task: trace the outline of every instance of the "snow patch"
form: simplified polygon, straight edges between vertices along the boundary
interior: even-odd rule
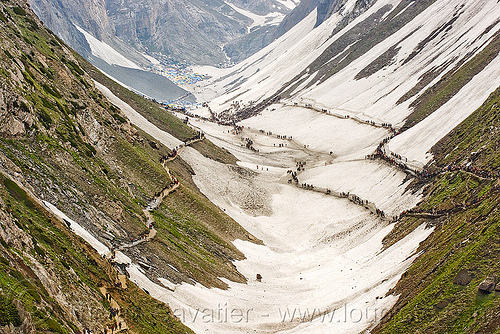
[[[120,99],[109,90],[108,88],[96,81],[93,81],[96,87],[109,101],[115,105],[120,108],[130,121],[132,123],[143,130],[151,135],[158,140],[163,144],[170,149],[172,149],[182,144],[182,141],[181,141],[170,134],[160,129],[151,123],[128,104]]]
[[[141,69],[139,66],[121,54],[106,43],[99,40],[87,32],[79,26],[75,25],[75,26],[85,37],[90,46],[92,54],[97,57],[103,60],[111,65],[117,65],[125,67],[137,69]]]
[[[500,86],[500,56],[498,56],[477,75],[452,98],[445,104],[433,113],[416,125],[399,135],[389,142],[388,147],[390,150],[408,158],[413,163],[421,168],[433,158],[428,152],[437,142],[457,126],[482,105],[493,91]],[[485,83],[491,88],[487,89]]]
[[[293,10],[300,2],[300,0],[278,0],[276,1],[280,3],[289,9]]]
[[[248,28],[249,33],[253,27],[260,27],[270,25],[278,25],[282,21],[285,16],[285,14],[277,12],[270,13],[266,15],[259,15],[238,7],[231,3],[227,2],[225,3],[239,13],[253,20],[253,22]]]
[[[103,244],[99,241],[92,235],[80,225],[70,218],[56,207],[52,204],[46,201],[43,201],[44,205],[52,212],[61,219],[67,224],[69,223],[69,228],[76,234],[84,239],[88,243],[101,255],[105,255],[109,254],[109,248]]]
[[[142,57],[143,56],[147,59],[154,65],[159,65],[161,64],[160,61],[159,61],[155,58],[144,53],[141,53]]]

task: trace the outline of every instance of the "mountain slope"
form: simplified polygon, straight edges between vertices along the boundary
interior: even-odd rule
[[[474,96],[474,103],[462,110],[448,126],[438,129],[438,123],[430,116],[427,122],[397,137],[389,146],[421,167],[429,160],[424,155],[437,141],[476,109],[498,85],[498,33],[500,26],[498,19],[498,8],[495,1],[454,2],[450,1],[374,1],[369,8],[350,23],[344,26],[341,19],[357,8],[346,8],[345,15],[334,15],[318,26],[311,26],[318,15],[313,13],[299,24],[302,34],[286,34],[258,53],[230,70],[226,71],[211,83],[210,90],[228,94],[213,101],[210,106],[214,112],[235,113],[229,105],[235,100],[239,101],[238,108],[256,111],[254,105],[264,106],[279,98],[285,103],[309,104],[320,109],[326,109],[388,123],[401,128],[412,113],[410,121],[413,126],[416,115],[419,120],[435,111],[437,119],[439,113],[451,113],[459,106],[464,106],[468,96]],[[430,141],[419,147],[423,150],[411,152],[409,143],[424,139]],[[431,136],[419,136],[423,127],[435,126]]]
[[[498,209],[499,193],[498,178],[500,174],[499,163],[498,137],[492,129],[498,129],[500,111],[498,107],[500,92],[500,88],[491,94],[485,103],[434,147],[435,164],[439,167],[456,166],[450,171],[436,176],[428,187],[426,199],[415,209],[427,212],[443,210],[448,214],[429,223],[439,226],[434,235],[420,246],[420,250],[425,251],[400,281],[393,292],[401,295],[399,301],[374,332],[397,333],[413,332],[417,330],[438,333],[460,332],[475,333],[490,333],[498,330],[498,315],[500,304],[496,292],[490,293],[480,291],[478,286],[490,276],[498,277],[499,268],[498,231],[499,214]],[[398,224],[392,236],[398,238],[409,230],[413,224],[419,224],[418,218],[407,218]],[[434,165],[429,167],[430,172],[436,169]]]
[[[76,295],[89,291],[96,309],[108,308],[88,277],[98,277],[108,285],[115,274],[101,273],[86,256],[99,260],[113,247],[117,250],[117,270],[126,270],[132,280],[156,298],[172,305],[171,313],[161,304],[150,304],[183,332],[184,328],[169,317],[172,313],[199,332],[233,333],[237,331],[282,332],[349,332],[370,329],[385,315],[375,332],[491,332],[497,329],[498,298],[495,293],[478,293],[479,285],[489,277],[494,286],[498,272],[498,156],[497,139],[500,65],[498,55],[499,7],[495,0],[380,1],[323,2],[278,40],[234,68],[221,70],[206,93],[224,94],[209,103],[210,108],[193,110],[204,118],[189,115],[190,122],[229,152],[202,140],[172,157],[172,151],[196,133],[154,102],[143,100],[103,75],[45,30],[25,5],[8,4],[2,15],[2,53],[3,102],[0,123],[3,182],[1,212],[10,222],[2,226],[2,265],[16,263],[18,274],[3,265],[4,285],[31,275],[19,257],[45,259],[51,243],[55,245],[49,261],[62,264],[53,275],[72,283],[69,266],[86,282]],[[113,294],[141,332],[156,332],[147,313],[143,315],[130,295],[118,288]],[[222,321],[196,322],[199,310],[219,310],[222,304],[246,311],[246,323]],[[68,309],[51,289],[35,291],[55,310],[50,316],[69,332],[72,328],[64,316]],[[338,310],[376,310],[391,310],[385,313],[337,322]],[[80,232],[101,254],[82,243],[73,249],[65,238],[62,247],[55,241],[61,233],[71,237]],[[9,321],[19,325],[23,313],[11,296],[4,296]],[[31,285],[25,284],[25,309],[40,301]],[[88,325],[79,311],[74,317],[77,329]],[[20,239],[10,238],[15,227],[26,230]],[[225,212],[262,239],[260,243]],[[70,250],[69,264],[61,262],[61,253]],[[48,202],[36,207],[36,196]],[[50,215],[57,223],[45,220],[39,215]],[[140,302],[153,302],[142,293]],[[43,326],[59,327],[42,319]],[[90,326],[101,328],[95,319]]]
[[[165,137],[174,145],[169,147],[132,125],[123,110],[110,103],[97,89],[84,68],[109,79],[78,56],[40,22],[26,2],[5,1],[0,4],[0,31],[2,50],[0,57],[0,213],[3,222],[0,228],[2,261],[0,272],[3,298],[8,306],[9,318],[1,318],[2,327],[12,321],[17,331],[22,321],[42,332],[54,331],[64,333],[80,331],[87,327],[97,332],[104,329],[110,310],[110,303],[106,301],[99,288],[106,287],[120,307],[124,321],[141,333],[182,333],[190,331],[173,318],[168,306],[153,299],[127,280],[128,289],[113,289],[118,273],[126,274],[136,262],[149,263],[149,269],[143,271],[153,280],[163,277],[175,282],[198,282],[207,286],[224,288],[227,284],[221,278],[242,282],[246,281],[230,263],[244,256],[230,243],[235,239],[256,240],[205,197],[193,183],[191,168],[178,157],[164,166],[158,160],[169,154],[176,144],[193,137],[197,133],[173,116],[164,116]],[[129,246],[130,239],[138,240],[148,229],[147,205],[172,184],[172,174],[179,183],[157,211],[150,209],[153,220],[158,216],[157,236],[146,243]],[[118,92],[138,109],[164,111],[158,104],[143,99],[121,87]],[[101,257],[110,256],[108,249],[122,249],[133,262],[127,266]],[[230,155],[211,146],[206,139],[197,146],[208,155],[230,160]],[[9,287],[17,287],[21,297],[10,295]],[[85,242],[98,246],[98,253]]]
[[[317,26],[320,8],[316,9],[287,33],[256,54],[232,68],[221,71],[205,88],[209,109],[195,110],[200,116],[216,118],[221,123],[243,125],[243,139],[250,138],[252,153],[233,148],[249,167],[285,168],[298,174],[288,179],[289,184],[297,183],[301,190],[322,193],[324,200],[333,194],[358,197],[366,209],[372,205],[397,220],[384,239],[384,247],[376,254],[384,254],[424,226],[433,231],[412,254],[419,257],[409,269],[404,269],[397,285],[370,300],[368,296],[374,288],[354,292],[363,284],[355,279],[362,276],[364,284],[373,276],[351,269],[356,277],[330,294],[324,291],[316,296],[312,311],[307,301],[286,301],[291,307],[290,313],[301,315],[278,329],[287,332],[350,332],[363,319],[365,327],[375,326],[377,321],[368,321],[364,315],[344,327],[334,322],[333,310],[358,310],[351,305],[366,295],[366,303],[386,308],[383,300],[394,297],[395,305],[373,331],[388,333],[430,332],[498,332],[498,294],[479,292],[481,283],[495,289],[499,274],[498,259],[498,95],[500,63],[498,43],[500,8],[497,1],[397,1],[374,1],[355,19],[346,23],[338,12]],[[320,268],[302,267],[300,279],[315,277],[304,286],[320,286],[322,269],[335,278],[333,285],[343,277],[345,268],[325,269],[322,262]],[[353,241],[358,230],[329,235],[325,228],[320,232],[338,247],[345,240]],[[291,263],[286,274],[267,272],[273,278],[266,286],[269,292],[275,280],[293,277]],[[322,159],[296,158],[295,165],[283,162],[292,152],[300,156],[310,154]],[[323,222],[311,215],[300,220],[301,224],[313,221],[316,228]],[[292,200],[305,211],[317,204],[313,201],[304,203]],[[274,322],[259,323],[261,331],[273,331]],[[213,130],[212,134],[227,146],[230,140]],[[367,251],[360,267],[368,266],[371,252]],[[338,252],[350,259],[350,248],[345,247]],[[336,292],[345,293],[349,298],[338,301]],[[373,271],[373,275],[385,272],[390,265]],[[331,304],[319,302],[327,294]],[[320,210],[326,212],[331,206],[323,205]],[[322,248],[319,242],[310,248]]]
[[[100,289],[107,286],[109,292],[121,307],[123,326],[133,327],[140,333],[185,333],[190,331],[171,316],[171,312],[166,305],[158,303],[141,290],[131,285],[126,290],[111,288],[118,279],[115,269],[96,252],[88,246],[84,240],[71,234],[65,225],[10,179],[2,175],[0,191],[2,226],[0,230],[1,240],[0,276],[1,296],[3,305],[11,305],[9,315],[1,314],[0,321],[1,331],[7,333],[29,333],[35,331],[41,333],[76,333],[87,327],[95,332],[103,330],[106,325],[111,326],[109,302],[104,299]],[[156,328],[151,328],[152,322],[158,322]]]
[[[159,52],[173,60],[197,64],[207,64],[214,65],[226,62],[226,56],[222,50],[222,46],[229,41],[247,33],[247,26],[252,25],[253,17],[262,17],[273,13],[283,15],[296,5],[291,1],[281,1],[269,0],[248,2],[234,1],[237,11],[230,4],[220,0],[198,1],[159,0],[125,1],[109,0],[91,4],[74,1],[61,2],[49,0],[33,0],[32,4],[35,11],[46,24],[72,47],[85,57],[89,57],[90,51],[80,32],[75,29],[74,25],[79,26],[100,40],[111,45],[131,59],[140,62],[146,60],[136,52],[129,54],[132,48],[140,51]],[[248,11],[247,16],[239,12],[243,10]]]

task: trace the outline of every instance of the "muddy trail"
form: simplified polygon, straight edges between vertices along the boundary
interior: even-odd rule
[[[398,220],[400,216],[388,216],[372,202],[362,198],[354,193],[338,191],[300,182],[299,176],[305,169],[305,164],[310,169],[333,164],[337,157],[333,151],[325,152],[310,149],[308,145],[301,144],[291,136],[284,134],[279,134],[263,129],[258,129],[234,125],[232,129],[227,131],[231,134],[240,138],[240,146],[251,151],[256,155],[274,161],[273,166],[287,169],[287,175],[281,178],[281,183],[291,184],[303,190],[316,192],[342,199],[348,200],[352,203],[361,207],[373,214],[383,221],[393,222]],[[362,125],[386,129],[389,137],[384,138],[375,151],[376,153],[381,149],[390,154],[386,147],[387,143],[400,132],[392,128],[392,124],[363,118],[355,115],[343,114],[314,106],[310,104],[296,103],[291,105],[283,103],[284,106],[300,108],[312,110],[323,114],[341,119],[350,120]],[[392,167],[401,169],[411,177],[417,177],[416,169],[397,163],[392,163]],[[191,117],[214,123],[219,123],[215,120],[210,120],[190,114]],[[263,141],[262,137],[274,140],[273,144]],[[361,157],[356,161],[363,161],[372,156]],[[199,127],[189,122],[193,128],[202,131]],[[230,144],[230,140],[222,140]],[[290,167],[293,160],[295,166]],[[405,159],[401,156],[399,160]],[[395,157],[398,155],[392,153]]]
[[[384,212],[376,207],[375,203],[362,199],[354,193],[337,191],[300,182],[298,176],[308,168],[313,168],[332,164],[337,156],[332,152],[323,152],[312,150],[307,145],[303,145],[294,140],[292,136],[274,134],[269,131],[245,128],[240,130],[233,130],[234,134],[242,137],[242,142],[248,142],[245,136],[258,134],[282,141],[286,141],[287,146],[278,146],[278,148],[288,149],[297,152],[301,152],[305,159],[304,161],[296,161],[296,165],[292,168],[288,167],[287,176],[282,178],[282,182],[286,182],[294,185],[301,189],[312,191],[339,198],[346,199],[355,204],[360,206],[374,214],[384,221],[395,221],[398,217],[387,216]],[[256,149],[249,148],[247,144],[247,148],[252,150],[257,154],[262,153]],[[276,146],[267,145],[268,148],[276,148]],[[365,159],[359,159],[360,161]]]
[[[146,242],[153,240],[157,234],[157,230],[155,228],[155,221],[151,211],[155,210],[162,202],[164,198],[168,196],[172,192],[176,190],[180,185],[179,181],[173,176],[168,167],[165,160],[162,164],[165,169],[170,177],[171,181],[164,189],[151,200],[145,209],[142,210],[146,218],[145,223],[146,226],[149,230],[149,232],[140,236],[138,240],[133,240],[129,243],[124,243],[112,251],[120,251],[125,249],[134,247]],[[171,161],[179,156],[177,155],[172,157]]]

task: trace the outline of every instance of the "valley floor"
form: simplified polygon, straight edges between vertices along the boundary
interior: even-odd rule
[[[379,142],[388,135],[387,129],[333,117],[302,108],[275,106],[250,119],[242,121],[242,131],[193,118],[190,123],[216,144],[230,151],[239,159],[238,166],[224,164],[208,159],[192,148],[186,146],[179,155],[195,170],[194,180],[204,194],[252,234],[263,241],[263,246],[236,239],[235,244],[247,258],[234,264],[247,280],[247,285],[224,280],[230,287],[226,290],[205,288],[200,284],[175,284],[159,277],[164,286],[159,286],[147,278],[139,266],[131,264],[128,270],[133,281],[156,298],[169,304],[177,317],[197,333],[290,333],[294,332],[321,333],[355,333],[374,325],[397,300],[397,296],[386,295],[415,258],[417,247],[433,230],[422,225],[390,248],[383,249],[382,240],[394,227],[391,217],[413,206],[422,198],[405,190],[409,183],[404,173],[384,163],[364,159],[367,154],[373,153]],[[142,120],[136,124],[172,148],[175,143],[147,121]],[[295,172],[301,164],[301,170],[297,172],[298,184],[289,181],[291,171]],[[375,214],[372,206],[386,213],[385,217]],[[330,190],[329,194],[318,192],[314,186]],[[121,254],[117,255],[124,262],[132,261]],[[349,193],[349,197],[333,196],[341,193]],[[248,138],[252,141],[251,149],[247,148]],[[109,98],[109,92],[102,91]]]

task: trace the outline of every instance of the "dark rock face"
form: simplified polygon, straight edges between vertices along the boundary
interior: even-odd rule
[[[337,11],[341,9],[342,9],[343,1],[339,0],[320,0],[318,5],[317,8],[317,13],[318,11],[316,26],[320,24],[325,20],[331,15],[333,11]]]
[[[28,103],[23,98],[9,97],[7,92],[3,93],[0,89],[0,134],[7,137],[14,137],[25,134],[27,128],[31,127],[34,122],[31,110]]]
[[[344,0],[315,0],[318,2],[317,7],[317,17],[316,26],[318,26],[333,15],[335,13],[342,13],[347,10],[346,5],[348,1]],[[358,0],[355,5],[353,13],[349,14],[351,20],[361,13],[365,11],[375,0]]]
[[[318,5],[320,2],[320,0],[304,0],[288,15],[283,20],[277,28],[275,35],[278,37],[282,35],[295,26],[299,22],[309,15]]]
[[[192,64],[217,65],[226,62],[228,57],[233,62],[239,62],[258,51],[280,37],[317,8],[318,12],[316,26],[320,24],[336,12],[342,12],[347,0],[310,0],[294,1],[299,5],[292,10],[276,0],[229,0],[238,7],[259,15],[266,15],[273,12],[278,12],[287,15],[279,25],[256,27],[249,32],[247,28],[253,20],[243,15],[221,0],[207,0],[199,2],[194,0],[103,0],[89,3],[82,0],[67,0],[63,2],[55,0],[31,0],[34,11],[47,25],[52,30],[72,47],[87,58],[90,54],[90,48],[84,37],[73,24],[78,25],[99,39],[104,41],[131,57],[142,58],[137,54],[131,53],[132,48],[162,53],[178,61],[186,61]],[[368,7],[373,0],[357,1],[358,10]]]
[[[192,63],[203,64],[210,64],[222,62],[226,59],[219,46],[228,40],[245,33],[246,29],[245,19],[222,1],[217,0],[205,2],[204,6],[193,1],[164,0],[123,1],[113,0],[106,0],[106,6],[110,19],[113,23],[117,37],[133,45],[147,46],[154,51],[158,51],[178,59],[184,59]]]
[[[232,0],[228,2],[230,2],[238,7],[259,15],[265,15],[272,12],[288,13],[291,10],[281,3],[275,0]],[[293,1],[297,4],[301,1],[298,0]]]
[[[33,9],[46,25],[81,54],[88,56],[90,49],[82,34],[72,24],[78,25],[99,39],[115,46],[125,43],[138,49],[160,52],[177,60],[197,64],[206,64],[215,65],[226,61],[226,56],[221,47],[229,41],[247,34],[247,25],[251,23],[251,19],[239,13],[222,0],[207,0],[203,1],[187,0],[104,0],[93,2],[74,0],[59,1],[55,0],[31,0]],[[236,5],[262,15],[277,11],[285,13],[290,10],[275,0],[261,0],[254,2],[235,0]]]

